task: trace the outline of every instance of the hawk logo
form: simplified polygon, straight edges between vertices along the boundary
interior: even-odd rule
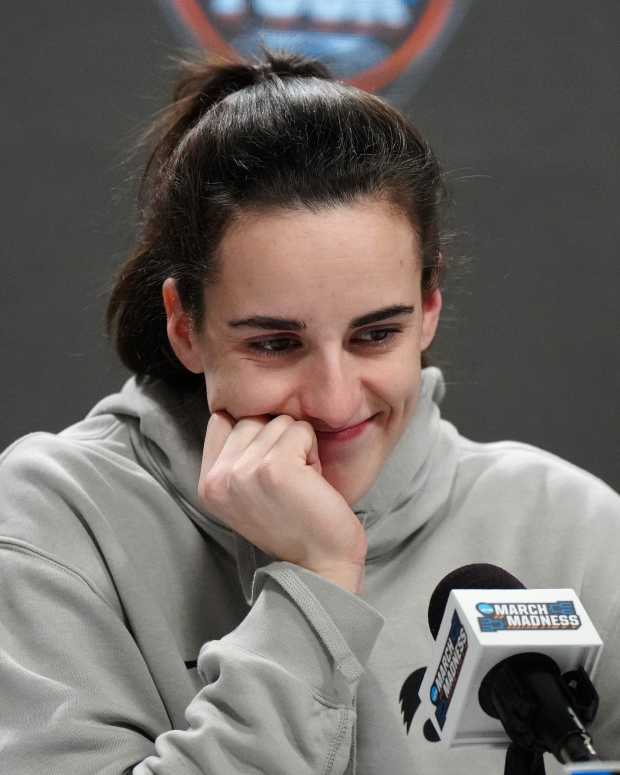
[[[419,691],[427,668],[422,666],[409,675],[403,684],[399,696],[400,705],[404,723],[408,734],[410,729],[413,718],[420,704]],[[423,726],[423,733],[426,739],[430,742],[439,742],[439,737],[430,719],[427,719]]]
[[[414,88],[441,52],[463,16],[471,0],[331,0],[160,0],[163,7],[184,33],[189,33],[194,42],[229,59],[250,56],[257,52],[260,44],[320,58],[328,65],[336,77],[369,91],[385,91],[402,78],[407,84],[399,83],[399,92],[410,96]]]
[[[558,602],[528,603],[490,603],[482,602],[477,604],[476,609],[482,616],[477,618],[481,632],[489,632],[523,630],[539,630],[578,629],[581,625],[581,621],[576,612],[573,601],[557,601]]]

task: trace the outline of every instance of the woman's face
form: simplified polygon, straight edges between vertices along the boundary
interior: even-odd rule
[[[359,436],[344,442],[317,437],[323,475],[352,505],[369,490],[415,410],[421,379],[420,353],[429,346],[437,329],[442,297],[437,290],[423,304],[421,296],[421,262],[418,238],[406,217],[375,199],[313,213],[303,210],[247,214],[227,231],[219,248],[223,271],[220,283],[205,290],[206,315],[203,329],[198,336],[190,332],[171,278],[164,285],[164,299],[168,316],[168,333],[173,348],[186,367],[205,376],[210,411],[224,410],[237,420],[246,416],[286,414],[309,423],[319,432],[350,427],[372,418]],[[370,322],[355,320],[390,307],[406,308],[400,313]],[[284,322],[251,320],[258,318],[281,318]]]

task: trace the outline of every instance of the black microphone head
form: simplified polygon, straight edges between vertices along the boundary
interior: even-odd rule
[[[453,571],[444,577],[435,588],[430,600],[428,610],[428,620],[433,639],[436,639],[445,610],[450,592],[454,589],[525,589],[524,585],[515,577],[508,572],[495,565],[483,563],[477,563],[464,566]]]

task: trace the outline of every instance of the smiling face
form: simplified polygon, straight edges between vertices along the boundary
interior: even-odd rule
[[[205,374],[210,411],[225,410],[236,419],[249,416],[286,414],[309,423],[318,431],[334,431],[373,418],[355,438],[343,440],[317,435],[323,476],[352,504],[368,492],[415,410],[421,381],[421,353],[432,343],[441,310],[441,293],[437,289],[423,302],[421,294],[421,258],[418,238],[407,218],[383,201],[369,199],[313,213],[307,210],[279,210],[266,213],[248,213],[227,230],[218,250],[223,269],[219,283],[205,290],[206,315],[202,331],[194,334],[182,309],[173,279],[167,278],[163,288],[170,342],[179,359],[191,371]],[[371,321],[358,320],[376,311],[399,307],[401,313]],[[257,317],[282,318],[290,323],[262,321],[267,328],[260,327]]]

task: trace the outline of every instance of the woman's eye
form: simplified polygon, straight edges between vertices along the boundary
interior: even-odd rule
[[[295,340],[285,339],[271,339],[248,343],[252,350],[260,355],[275,356],[282,354],[286,354],[291,348],[281,346],[287,344],[289,341],[295,343]]]
[[[295,339],[287,338],[277,338],[273,339],[262,340],[249,343],[250,349],[261,356],[272,357],[276,357],[289,354],[293,350],[298,349],[299,341]],[[371,335],[371,339],[360,338],[354,341],[361,342],[362,346],[374,348],[379,348],[384,347],[392,343],[398,333],[402,333],[402,329],[398,328],[389,328],[385,329],[373,329],[363,332],[362,337]]]

